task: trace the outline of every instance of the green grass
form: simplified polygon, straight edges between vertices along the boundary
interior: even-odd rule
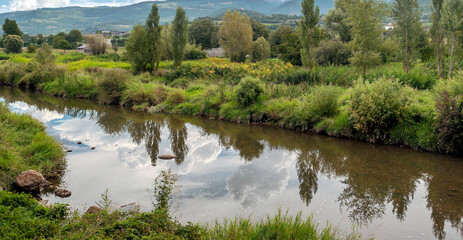
[[[45,127],[39,122],[28,115],[11,113],[5,104],[0,103],[0,134],[0,186],[7,189],[11,188],[15,177],[23,171],[31,169],[39,171],[45,176],[56,175],[64,170],[64,153],[60,144],[52,137],[47,135],[45,131]]]

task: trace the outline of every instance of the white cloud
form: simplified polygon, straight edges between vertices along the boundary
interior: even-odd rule
[[[10,11],[16,11],[31,10],[39,8],[58,7],[64,7],[69,5],[70,4],[70,0],[11,0],[10,3]]]

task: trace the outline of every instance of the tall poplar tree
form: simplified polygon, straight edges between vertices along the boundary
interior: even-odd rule
[[[320,19],[320,11],[318,6],[315,6],[314,0],[303,0],[301,5],[302,7],[302,16],[301,20],[298,25],[299,34],[301,42],[301,59],[304,65],[309,71],[313,65],[313,57],[311,53],[312,48],[316,47],[316,37],[319,32],[317,25]]]
[[[414,61],[417,52],[418,36],[420,32],[421,24],[419,21],[421,14],[417,0],[396,0],[393,7],[392,16],[394,20],[395,25],[394,31],[397,35],[399,37],[403,63],[403,69],[405,73],[408,73]]]
[[[385,8],[384,4],[375,0],[353,0],[351,4],[347,7],[348,21],[352,29],[351,33],[352,37],[352,41],[349,43],[353,50],[353,57],[350,59],[353,65],[362,69],[364,75],[366,74],[367,68],[378,63],[380,59],[379,50],[381,44],[382,28],[382,21],[384,16]]]
[[[445,0],[443,4],[441,20],[443,30],[447,33],[448,38],[450,47],[449,56],[449,70],[448,74],[449,78],[451,78],[453,67],[453,59],[456,47],[457,37],[462,35],[463,29],[463,0]]]
[[[443,78],[444,72],[444,37],[443,30],[441,22],[441,16],[443,1],[445,0],[432,0],[432,6],[431,4],[432,14],[432,20],[431,35],[433,42],[435,46],[435,50],[437,66],[438,75]]]
[[[145,27],[147,36],[147,50],[150,56],[149,64],[151,65],[151,69],[154,71],[158,70],[161,53],[162,48],[161,39],[161,33],[162,29],[159,24],[160,20],[160,17],[158,12],[158,8],[157,4],[153,4],[151,11],[146,21]]]
[[[172,47],[173,53],[174,66],[180,66],[183,60],[184,52],[186,44],[188,40],[188,19],[185,11],[182,7],[178,7],[176,11],[175,17],[172,23],[171,38]]]

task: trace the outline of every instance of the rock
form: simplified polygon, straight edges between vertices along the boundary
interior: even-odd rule
[[[95,147],[91,147],[91,150],[95,150],[97,148]]]
[[[91,206],[86,212],[86,214],[94,214],[102,211],[102,209],[98,207],[95,206]]]
[[[120,210],[121,211],[126,212],[130,212],[139,210],[139,205],[138,205],[134,202],[131,203],[123,205],[119,208]]]
[[[80,141],[78,141],[77,144],[79,144],[79,145],[83,143]]]
[[[72,152],[72,150],[68,149],[67,152]]]
[[[14,182],[17,187],[30,191],[39,191],[43,188],[48,186],[52,184],[46,180],[43,176],[43,175],[36,171],[32,170],[28,170],[21,173],[16,177]]]
[[[159,159],[168,160],[176,158],[176,156],[171,154],[162,154],[164,155],[159,155],[158,157]]]
[[[55,195],[62,198],[66,198],[71,196],[72,192],[68,190],[64,189],[56,189],[54,192]]]

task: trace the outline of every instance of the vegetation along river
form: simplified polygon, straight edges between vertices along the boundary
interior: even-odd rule
[[[463,221],[463,160],[453,157],[429,153],[423,153],[392,146],[371,145],[365,143],[290,131],[277,128],[231,123],[203,118],[174,115],[152,115],[115,106],[102,106],[86,100],[63,99],[37,93],[8,88],[0,88],[0,98],[10,100],[10,109],[15,112],[28,113],[46,124],[48,133],[56,137],[72,152],[68,153],[66,171],[61,181],[61,186],[72,191],[72,197],[61,199],[49,194],[41,196],[53,203],[68,203],[75,209],[84,210],[98,201],[101,193],[108,189],[112,199],[117,206],[135,202],[140,204],[142,210],[152,209],[152,192],[154,180],[161,170],[170,169],[179,176],[180,193],[174,215],[182,222],[186,221],[209,223],[226,218],[241,216],[257,220],[276,213],[280,209],[294,215],[301,211],[304,216],[313,215],[323,227],[327,221],[347,232],[354,226],[366,237],[373,236],[377,239],[462,239]],[[176,154],[177,160],[157,160],[158,154]]]

